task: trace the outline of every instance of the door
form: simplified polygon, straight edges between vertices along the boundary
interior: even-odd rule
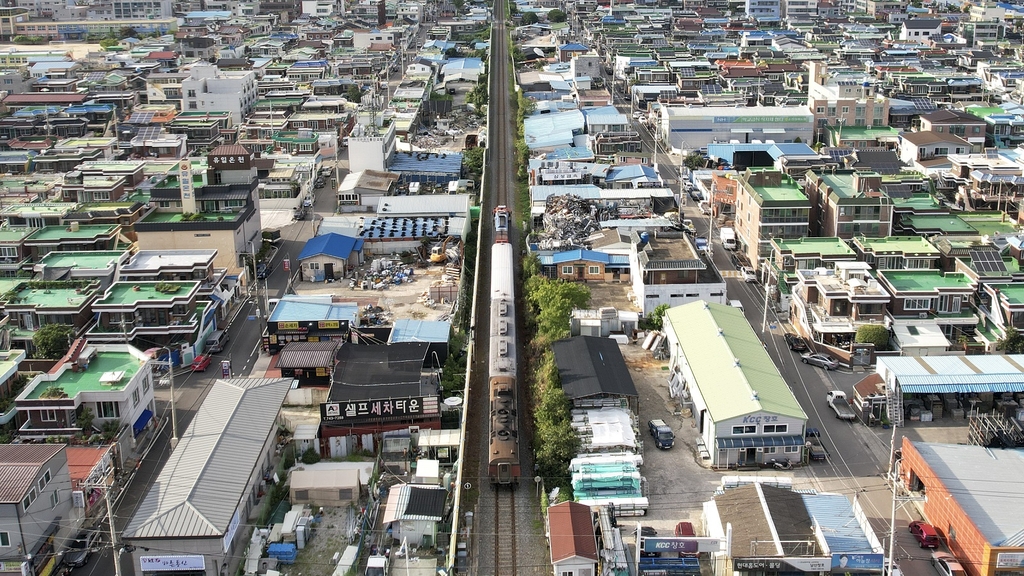
[[[745,452],[745,459],[744,463],[750,465],[757,463],[757,448],[746,448],[744,452]]]
[[[324,263],[325,280],[334,280],[334,263]]]

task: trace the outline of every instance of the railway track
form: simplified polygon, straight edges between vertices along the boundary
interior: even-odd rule
[[[494,525],[496,529],[494,533],[494,576],[514,576],[518,575],[517,566],[518,553],[517,546],[516,511],[516,491],[508,489],[495,489],[494,498]]]

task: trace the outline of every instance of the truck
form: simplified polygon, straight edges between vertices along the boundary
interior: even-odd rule
[[[377,555],[373,555],[368,558],[364,576],[386,576],[388,572],[388,558],[385,556]]]
[[[854,420],[857,418],[856,413],[847,398],[845,392],[834,390],[827,393],[827,401],[829,405],[835,412],[838,418],[842,420]]]
[[[669,426],[662,419],[654,419],[649,421],[649,430],[651,435],[654,439],[656,446],[661,449],[670,449],[674,444],[674,434]]]
[[[695,246],[698,252],[708,252],[709,248],[708,239],[701,237],[695,237]]]
[[[736,243],[736,237],[734,229],[730,227],[724,227],[720,229],[720,239],[724,248],[728,250],[735,250],[737,246]]]
[[[820,436],[820,431],[816,428],[808,428],[805,434],[806,444],[809,459],[813,461],[822,461],[826,460],[828,453],[821,441]]]

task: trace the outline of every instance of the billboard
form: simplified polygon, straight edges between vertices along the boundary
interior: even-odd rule
[[[882,572],[884,565],[884,554],[832,553],[832,555],[832,563],[831,570],[833,574],[838,573],[869,572]]]

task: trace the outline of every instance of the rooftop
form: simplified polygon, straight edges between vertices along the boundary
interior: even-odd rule
[[[169,303],[173,300],[188,297],[194,293],[200,285],[200,281],[177,281],[175,282],[116,282],[108,288],[105,295],[95,303],[96,306],[111,305],[129,305],[141,302],[153,303],[163,301]],[[173,286],[178,288],[172,292],[164,289],[158,290],[157,287],[171,287]]]
[[[167,212],[153,211],[141,220],[147,223],[171,223],[195,221],[232,221],[241,217],[244,212],[226,212],[198,213],[190,216],[187,220],[183,218],[183,213],[179,212]]]
[[[963,234],[979,234],[977,229],[958,216],[954,215],[907,215],[902,218],[902,224],[905,229],[914,231],[918,233]]]
[[[59,243],[74,240],[90,240],[108,236],[113,236],[119,227],[119,225],[116,224],[112,225],[82,225],[78,226],[78,230],[73,230],[71,226],[46,226],[40,229],[34,234],[28,238],[29,242]]]
[[[854,239],[855,244],[865,252],[876,254],[891,254],[939,256],[940,251],[925,238],[920,236],[890,236],[882,238],[871,238],[863,236],[859,236]]]
[[[27,306],[38,308],[70,308],[79,309],[97,290],[93,288],[83,288],[86,284],[79,282],[49,282],[45,283],[23,282],[9,292],[0,297],[10,305]]]
[[[893,289],[899,292],[936,292],[940,289],[962,289],[969,290],[973,288],[973,283],[967,275],[962,273],[946,273],[936,270],[922,270],[904,271],[888,270],[878,272],[879,276],[885,280]]]
[[[47,254],[40,260],[39,264],[47,267],[62,268],[94,269],[98,270],[110,268],[124,255],[125,251],[96,251],[90,252],[86,251],[66,252],[51,252]]]
[[[766,202],[798,202],[809,206],[809,200],[800,187],[797,182],[789,178],[784,178],[779,185],[772,185],[766,186],[754,185],[748,182],[748,186],[753,193],[761,198],[758,204],[763,204]]]
[[[810,256],[847,256],[854,259],[856,254],[843,240],[837,237],[806,237],[792,240],[772,239],[773,244],[781,251],[792,253],[793,257]]]
[[[85,370],[76,372],[66,368],[55,380],[39,379],[19,397],[28,400],[36,400],[51,386],[62,387],[69,398],[74,398],[79,394],[86,392],[101,392],[124,389],[146,362],[127,352],[119,352],[101,351],[89,362]],[[123,373],[120,379],[115,382],[104,382],[106,376],[106,380],[110,380],[110,374]]]

